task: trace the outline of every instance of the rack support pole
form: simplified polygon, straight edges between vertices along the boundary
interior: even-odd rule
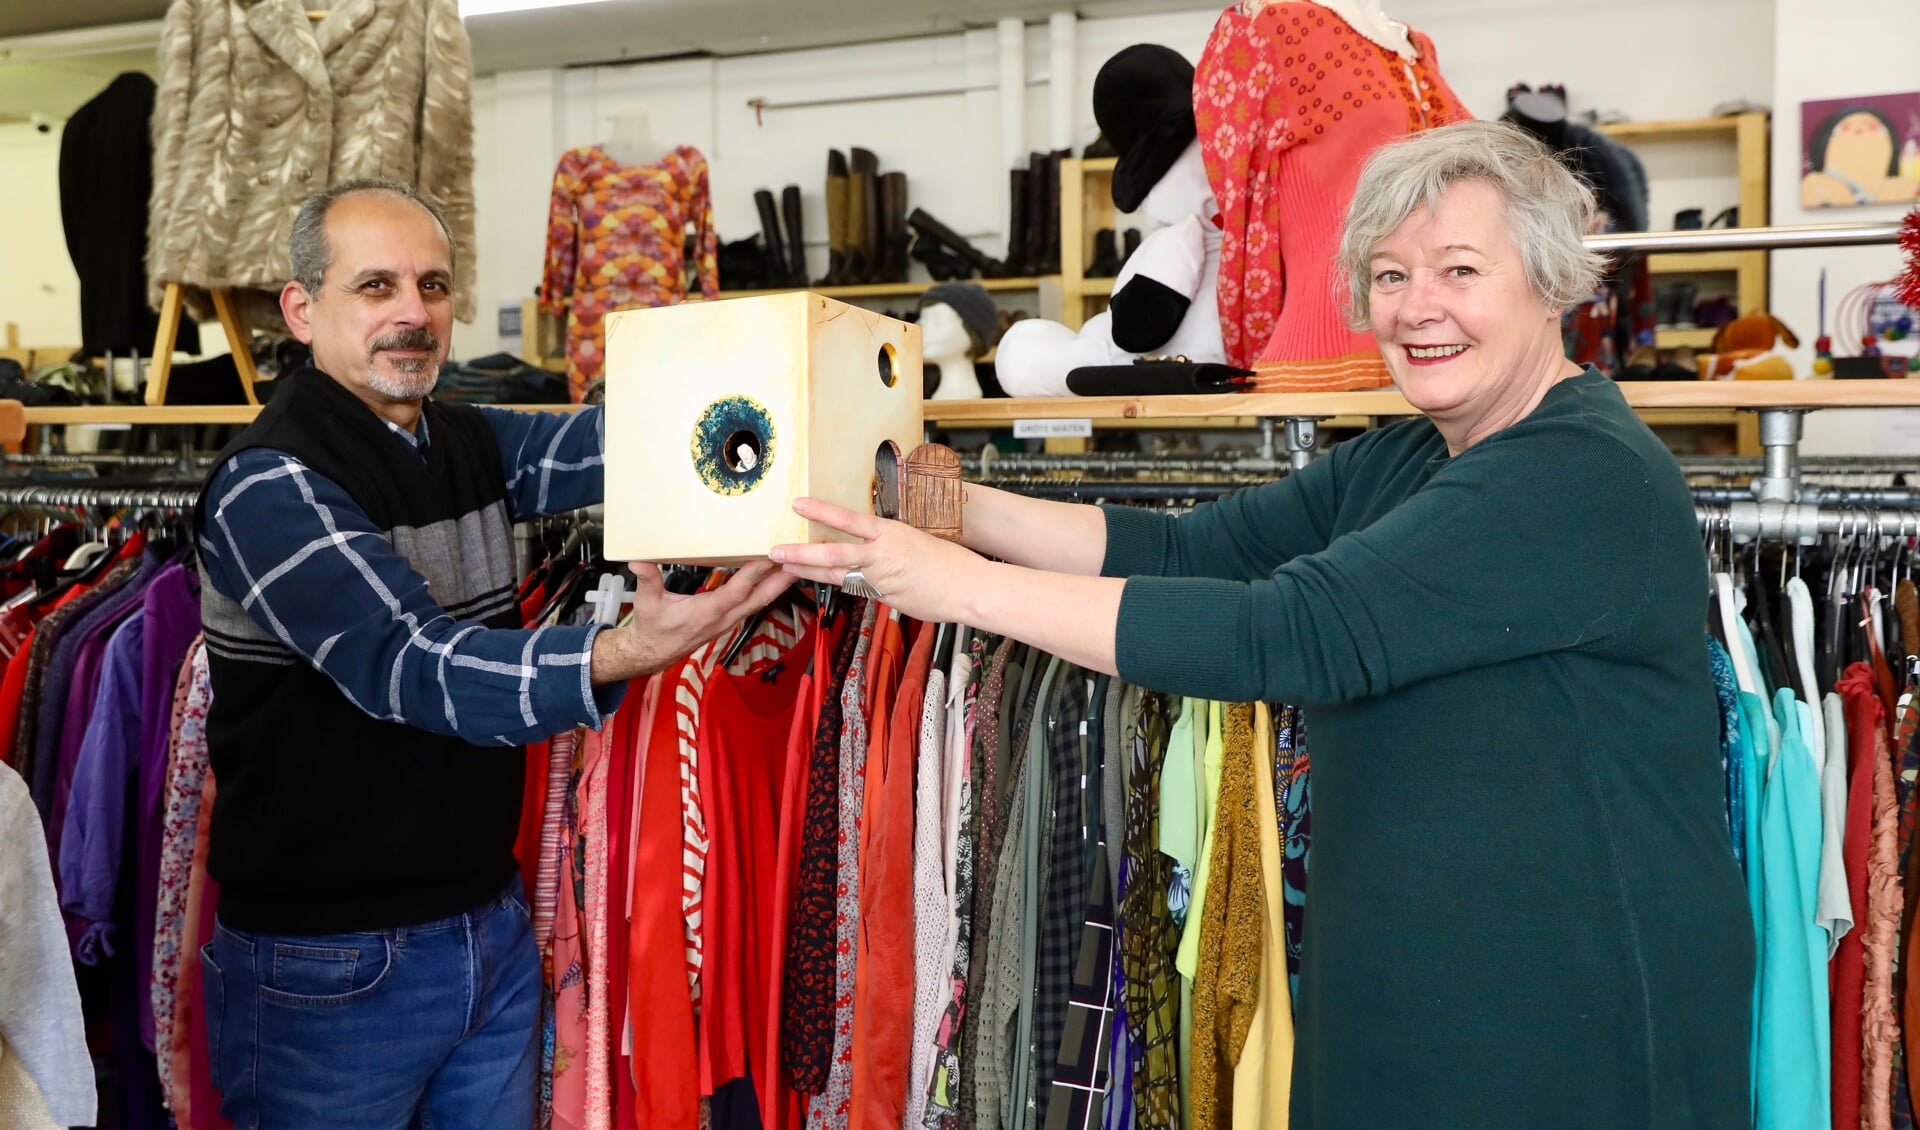
[[[1803,435],[1803,420],[1800,411],[1792,409],[1764,409],[1759,412],[1759,437],[1763,452],[1763,472],[1752,482],[1756,498],[1763,502],[1794,502],[1799,495],[1799,458],[1798,447]]]
[[[1309,417],[1290,417],[1285,419],[1285,440],[1289,466],[1294,471],[1302,470],[1310,464],[1316,456],[1317,419]]]

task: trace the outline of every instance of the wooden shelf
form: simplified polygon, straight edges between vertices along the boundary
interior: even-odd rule
[[[1111,174],[1117,167],[1117,157],[1102,158],[1082,159],[1080,163],[1084,173],[1093,174]]]
[[[931,281],[915,281],[906,283],[865,284],[848,286],[806,287],[721,291],[719,299],[743,298],[806,291],[826,297],[843,299],[850,298],[894,297],[919,296],[941,283]],[[1038,291],[1043,279],[1034,277],[990,279],[977,278],[953,281],[971,282],[989,291]]]
[[[250,423],[259,412],[258,405],[179,406],[113,405],[95,406],[30,407],[23,411],[27,425],[209,425]],[[492,406],[517,411],[577,412],[585,406],[573,404],[516,404]]]
[[[1114,288],[1115,278],[1090,278],[1083,280],[1080,290],[1083,297],[1111,297]]]
[[[1396,390],[1339,393],[1182,395],[1143,397],[1000,399],[941,402],[936,413],[947,424],[1039,419],[1141,420],[1159,418],[1229,417],[1242,418],[1272,417],[1405,416],[1417,413]],[[1807,380],[1799,381],[1623,382],[1619,387],[1635,409],[1703,411],[1778,408],[1818,409],[1823,408],[1920,407],[1920,380]],[[1660,421],[1674,424],[1683,420],[1670,418]],[[1699,422],[1724,422],[1717,417]]]
[[[1656,330],[1656,347],[1661,348],[1690,347],[1696,349],[1710,349],[1717,330],[1709,328],[1661,328]]]
[[[1602,134],[1622,141],[1656,139],[1675,139],[1705,136],[1731,136],[1738,132],[1741,114],[1717,118],[1611,123],[1593,127]]]

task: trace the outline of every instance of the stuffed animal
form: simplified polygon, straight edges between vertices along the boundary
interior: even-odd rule
[[[1120,51],[1102,67],[1094,87],[1094,116],[1119,155],[1112,183],[1115,208],[1124,213],[1142,210],[1155,227],[1119,271],[1108,310],[1090,319],[1077,331],[1059,323],[1030,319],[1009,327],[996,353],[996,374],[1007,395],[1019,397],[1068,396],[1067,375],[1077,367],[1127,364],[1137,357],[1179,355],[1197,363],[1225,361],[1215,295],[1220,245],[1217,210],[1196,135],[1192,106],[1193,66],[1174,51],[1155,45],[1137,45]]]
[[[1755,314],[1739,318],[1721,328],[1714,337],[1712,351],[1697,357],[1699,377],[1704,380],[1791,380],[1794,375],[1791,363],[1775,345],[1783,342],[1788,349],[1799,347],[1799,339],[1783,322],[1769,314]]]

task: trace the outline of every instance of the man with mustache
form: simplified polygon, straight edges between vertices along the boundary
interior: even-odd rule
[[[789,582],[767,564],[744,569],[715,592],[683,598],[666,592],[656,567],[635,566],[638,591],[631,625],[520,627],[512,523],[602,501],[602,412],[517,412],[427,401],[445,360],[453,313],[453,244],[439,210],[402,183],[354,180],[307,200],[294,221],[282,314],[313,355],[220,457],[195,510],[212,700],[206,728],[217,789],[208,870],[221,887],[218,926],[202,953],[212,1074],[233,1123],[293,1128],[524,1127],[533,1124],[541,971],[514,852],[528,741],[605,721],[631,679],[656,671],[769,602]]]

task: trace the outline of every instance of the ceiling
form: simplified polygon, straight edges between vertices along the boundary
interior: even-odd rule
[[[687,56],[726,56],[913,37],[987,26],[1010,15],[1037,21],[1064,7],[1060,0],[800,0],[783,4],[754,0],[601,0],[571,7],[479,17],[467,21],[477,70],[484,73],[518,69]],[[0,123],[64,118],[125,69],[153,70],[153,48],[167,0],[0,0]],[[1193,8],[1196,0],[1098,0],[1073,6],[1082,16],[1097,18]]]

